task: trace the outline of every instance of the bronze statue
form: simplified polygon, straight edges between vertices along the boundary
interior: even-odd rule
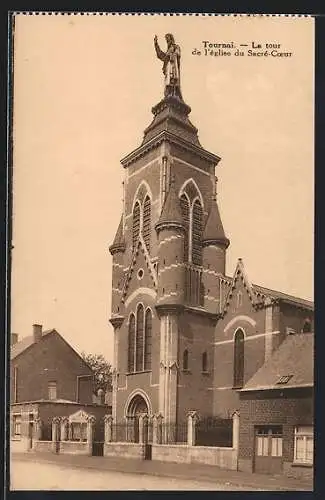
[[[181,54],[179,45],[176,44],[173,35],[169,33],[165,35],[165,37],[167,44],[167,51],[163,52],[160,48],[158,42],[157,35],[155,35],[154,40],[154,44],[156,52],[158,58],[163,61],[163,71],[165,78],[165,92],[164,90],[165,97],[172,95],[177,97],[182,98],[181,94],[180,85],[180,58]]]

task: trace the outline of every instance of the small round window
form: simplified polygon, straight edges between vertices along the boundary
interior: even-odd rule
[[[139,280],[143,278],[144,273],[143,269],[139,269],[137,275],[137,277]]]

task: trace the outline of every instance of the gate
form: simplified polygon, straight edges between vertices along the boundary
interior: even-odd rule
[[[94,429],[93,441],[92,446],[92,456],[103,456],[104,452],[104,424],[105,426],[103,419],[98,420],[100,421],[96,421]]]

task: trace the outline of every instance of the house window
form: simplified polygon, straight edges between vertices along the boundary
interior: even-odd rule
[[[207,352],[203,352],[202,357],[202,372],[205,373],[208,371],[208,359]]]
[[[146,196],[143,207],[143,238],[148,251],[150,254],[150,247],[151,225],[151,204],[149,196]]]
[[[240,329],[236,331],[234,341],[234,387],[242,387],[244,382],[244,331]]]
[[[294,462],[313,465],[314,434],[313,426],[299,426],[295,428],[294,441]]]
[[[188,360],[188,351],[186,348],[183,353],[183,370],[186,371],[190,368],[187,367],[189,367]]]
[[[55,382],[49,382],[48,387],[48,396],[49,400],[56,400],[57,398],[57,383]]]
[[[135,249],[138,239],[140,231],[140,207],[139,202],[136,202],[136,203],[133,210],[133,216],[132,235],[132,244],[133,250]]]
[[[270,456],[273,457],[282,457],[282,446],[283,442],[282,437],[282,426],[274,426],[270,427],[266,426],[261,426],[257,427],[256,434],[256,452],[257,456],[262,457]]]
[[[20,437],[21,435],[21,415],[13,415],[13,437]]]
[[[197,265],[201,265],[202,263],[201,238],[202,240],[202,208],[200,203],[197,199],[193,204],[192,227],[192,260],[193,264]]]

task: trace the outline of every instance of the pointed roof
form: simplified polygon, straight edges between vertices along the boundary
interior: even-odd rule
[[[159,219],[155,226],[157,231],[161,230],[164,226],[172,226],[180,228],[184,228],[184,223],[181,211],[179,199],[175,187],[175,180],[172,176],[169,190],[162,208],[161,214]]]
[[[206,224],[203,235],[203,245],[207,246],[211,244],[221,244],[227,248],[230,243],[229,239],[226,237],[222,223],[218,206],[216,199],[213,198],[210,211]]]
[[[109,250],[112,255],[118,252],[124,252],[126,247],[124,239],[123,230],[123,216],[122,216],[113,242],[111,246],[110,245]]]

